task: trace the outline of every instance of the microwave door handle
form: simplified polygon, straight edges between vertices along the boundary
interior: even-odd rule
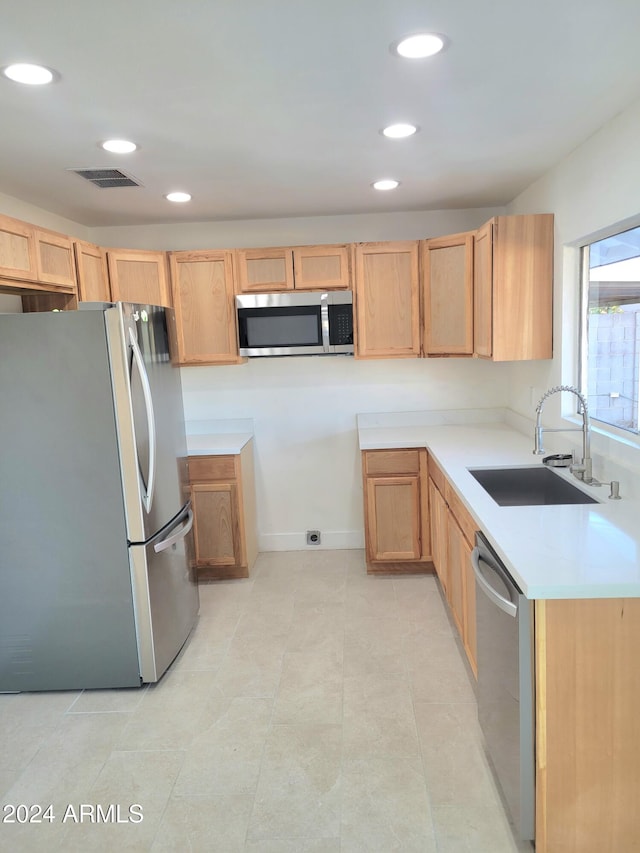
[[[155,418],[150,385],[142,354],[135,335],[133,328],[129,327],[129,337],[135,362],[139,373],[145,405],[148,428],[148,477],[145,494],[143,496],[143,503],[147,512],[149,512],[152,504],[155,484],[156,468],[156,435]]]
[[[328,294],[324,293],[321,296],[321,307],[320,305],[321,317],[322,341],[323,351],[327,353],[331,351],[330,340],[329,319]]]

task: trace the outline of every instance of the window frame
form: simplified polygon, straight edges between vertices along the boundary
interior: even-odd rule
[[[578,388],[588,402],[589,336],[588,310],[589,302],[590,272],[590,249],[592,244],[640,227],[640,223],[636,220],[632,223],[626,222],[617,224],[580,242],[577,246],[579,253],[579,302],[580,318],[578,326]],[[626,429],[594,417],[589,409],[590,426],[592,431],[635,448],[640,448],[640,416],[637,430]],[[580,419],[579,407],[576,400],[576,408],[571,418]]]

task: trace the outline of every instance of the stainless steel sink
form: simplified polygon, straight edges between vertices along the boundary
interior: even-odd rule
[[[468,469],[470,473],[493,499],[501,506],[525,506],[583,504],[597,503],[597,501],[550,469],[541,467],[519,467],[488,469]]]

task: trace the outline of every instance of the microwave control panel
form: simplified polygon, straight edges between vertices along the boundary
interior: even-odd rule
[[[328,306],[329,316],[329,340],[331,345],[340,346],[353,344],[353,309],[351,304],[331,304]]]

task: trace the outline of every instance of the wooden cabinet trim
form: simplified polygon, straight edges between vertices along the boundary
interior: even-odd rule
[[[474,241],[474,271],[473,275],[474,321],[474,355],[490,359],[492,355],[493,324],[493,220],[491,220],[477,231]]]
[[[432,455],[429,454],[428,466],[429,468],[429,475],[439,490],[443,497],[443,500],[445,497],[445,486],[447,479],[444,473]]]
[[[448,585],[447,510],[446,504],[443,496],[430,475],[429,480],[430,516],[431,549],[433,562],[443,590],[447,594]]]
[[[451,512],[455,517],[466,540],[472,546],[474,545],[475,533],[478,528],[478,526],[464,504],[447,480],[445,487],[445,499]]]

